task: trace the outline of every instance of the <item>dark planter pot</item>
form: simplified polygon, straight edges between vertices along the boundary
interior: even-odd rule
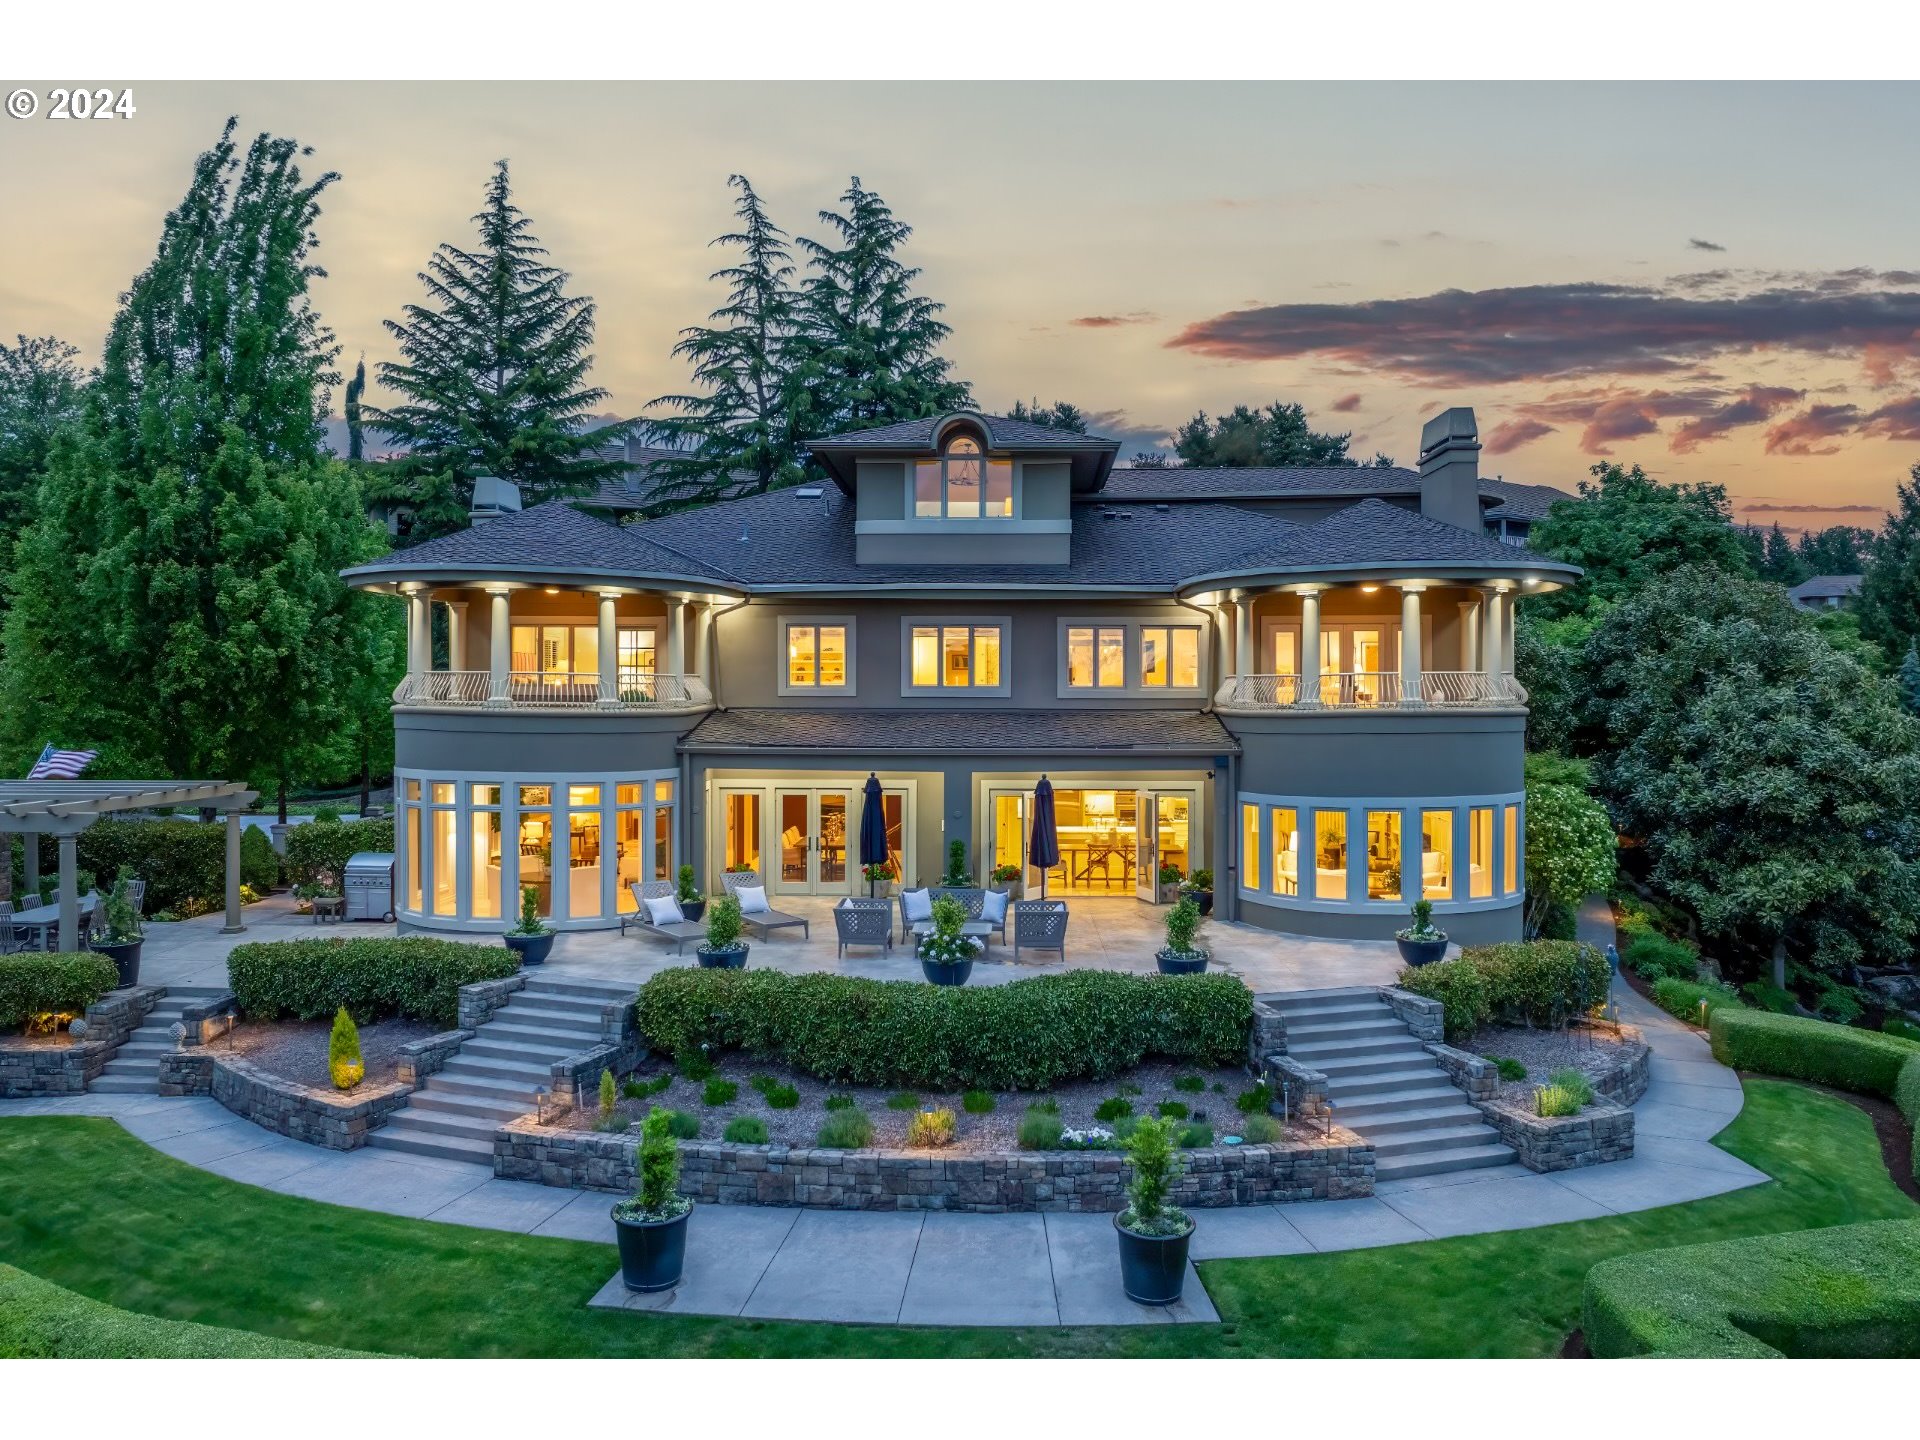
[[[678,902],[684,919],[689,922],[699,922],[703,919],[708,902],[704,897],[690,901],[684,900]]]
[[[920,962],[925,979],[932,984],[946,986],[959,986],[967,984],[974,963],[972,959],[951,963],[938,962],[922,958]]]
[[[719,968],[736,969],[745,967],[750,949],[748,942],[737,942],[730,946],[711,950],[704,945],[696,947],[696,955],[699,965],[704,968]]]
[[[533,936],[508,934],[503,937],[507,946],[518,954],[523,966],[541,965],[546,961],[556,938],[554,933]]]
[[[652,1222],[631,1221],[614,1214],[623,1281],[628,1289],[637,1292],[655,1292],[672,1288],[680,1283],[684,1272],[687,1228],[692,1212],[691,1207],[685,1214],[669,1220]]]
[[[1181,1297],[1185,1278],[1192,1227],[1182,1234],[1166,1237],[1141,1235],[1125,1228],[1116,1214],[1114,1222],[1119,1244],[1123,1289],[1128,1298],[1144,1305],[1163,1305],[1177,1302]]]
[[[1210,957],[1204,952],[1191,957],[1183,957],[1164,949],[1156,953],[1156,962],[1160,973],[1168,975],[1194,975],[1204,973],[1207,969]]]
[[[1444,934],[1439,939],[1431,941],[1411,941],[1395,937],[1402,961],[1410,966],[1419,967],[1438,962],[1445,958],[1448,940]]]
[[[91,949],[112,959],[118,973],[118,984],[122,989],[138,984],[139,971],[143,940],[134,941],[113,945],[98,943],[91,945]]]
[[[1202,916],[1209,916],[1212,912],[1214,900],[1213,892],[1209,890],[1192,891],[1191,893]]]

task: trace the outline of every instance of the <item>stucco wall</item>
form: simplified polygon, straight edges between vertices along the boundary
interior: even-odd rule
[[[640,712],[537,714],[506,710],[402,711],[394,713],[397,770],[461,771],[478,775],[548,770],[567,775],[658,770],[677,766],[676,740],[700,720],[700,714],[652,714]]]
[[[1253,793],[1341,798],[1499,795],[1523,790],[1524,715],[1455,715],[1428,710],[1408,713],[1383,709],[1263,716],[1221,715],[1221,721],[1241,740],[1240,789]]]

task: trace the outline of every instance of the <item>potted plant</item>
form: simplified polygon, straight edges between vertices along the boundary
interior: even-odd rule
[[[949,842],[946,870],[941,882],[943,886],[950,888],[963,888],[969,885],[970,877],[966,868],[966,843],[962,840],[956,839]]]
[[[1196,869],[1179,887],[1180,893],[1193,899],[1197,905],[1201,916],[1210,916],[1213,905],[1213,872],[1209,869]]]
[[[1183,1167],[1174,1142],[1174,1121],[1156,1116],[1140,1117],[1124,1145],[1133,1173],[1128,1206],[1114,1218],[1119,1245],[1123,1288],[1128,1298],[1142,1304],[1163,1305],[1179,1301],[1182,1292],[1194,1222],[1185,1212],[1169,1203],[1172,1187]]]
[[[990,875],[991,883],[996,887],[1006,889],[1011,899],[1019,899],[1023,897],[1024,888],[1022,867],[1011,864],[1002,864],[994,867]]]
[[[890,863],[864,865],[861,878],[867,883],[871,895],[875,898],[891,898],[894,875]]]
[[[680,1165],[677,1144],[670,1132],[670,1111],[656,1107],[646,1117],[636,1155],[636,1193],[612,1207],[623,1281],[634,1292],[655,1292],[678,1285],[684,1273],[687,1225],[694,1203],[677,1193]]]
[[[1200,974],[1206,970],[1210,957],[1209,952],[1193,943],[1202,919],[1198,905],[1192,897],[1183,895],[1169,910],[1165,918],[1166,945],[1155,954],[1160,973],[1172,975]]]
[[[137,984],[143,940],[140,919],[131,902],[132,872],[123,866],[117,873],[112,889],[101,908],[103,924],[90,935],[89,948],[110,957],[116,966],[119,985],[124,988]]]
[[[523,886],[521,892],[520,920],[503,936],[506,945],[517,953],[523,966],[539,965],[545,962],[554,942],[556,932],[542,922],[539,913],[539,895],[536,886]]]
[[[932,931],[919,939],[917,950],[924,976],[929,982],[938,985],[964,985],[970,976],[973,963],[981,945],[980,939],[963,934],[967,918],[966,907],[954,897],[942,895],[934,900],[932,906]]]
[[[706,939],[696,950],[697,961],[703,968],[744,968],[751,946],[740,938],[743,928],[741,909],[736,898],[729,895],[715,901],[706,913]]]
[[[703,918],[707,903],[697,887],[694,868],[689,864],[683,864],[678,868],[676,898],[683,916],[687,921],[698,922]]]
[[[1184,877],[1178,867],[1172,864],[1162,863],[1158,869],[1157,902],[1163,904],[1174,904],[1179,897],[1179,890]]]
[[[1396,932],[1396,941],[1402,960],[1410,966],[1424,966],[1444,959],[1448,943],[1447,933],[1432,925],[1432,904],[1423,898],[1414,903],[1411,909],[1412,925]]]

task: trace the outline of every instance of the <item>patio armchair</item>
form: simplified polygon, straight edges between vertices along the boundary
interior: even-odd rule
[[[658,880],[645,882],[630,882],[629,887],[636,901],[636,911],[620,916],[619,931],[623,936],[632,928],[673,942],[676,955],[683,953],[685,944],[704,940],[706,932],[704,924],[684,920],[663,925],[654,923],[647,909],[647,901],[675,897],[678,888],[673,881]]]
[[[848,945],[868,945],[890,950],[893,944],[891,905],[886,899],[850,898],[840,900],[833,910],[837,940],[837,957],[843,957]]]
[[[773,909],[769,904],[763,908],[748,910],[743,902],[741,918],[743,925],[763,939],[769,938],[772,932],[779,929],[800,927],[804,938],[810,938],[810,923],[806,918]],[[727,893],[738,901],[742,890],[760,890],[764,896],[764,884],[758,873],[753,871],[729,871],[722,874],[723,886]]]
[[[1064,901],[1038,899],[1013,902],[1011,906],[1014,960],[1018,963],[1021,948],[1058,950],[1063,964],[1065,960],[1065,938],[1068,922],[1068,907]]]
[[[17,953],[28,948],[28,940],[16,931],[13,922],[13,906],[11,902],[0,902],[0,955]]]

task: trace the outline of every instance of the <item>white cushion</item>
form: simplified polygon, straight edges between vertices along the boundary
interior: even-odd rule
[[[684,916],[676,896],[645,899],[644,903],[650,923],[657,926],[665,926],[684,922]]]
[[[1006,919],[1009,896],[1007,892],[996,892],[990,890],[984,893],[980,917],[982,921],[998,924]]]
[[[766,913],[769,909],[765,886],[758,887],[740,887],[734,893],[743,914]]]
[[[923,889],[903,891],[901,897],[906,918],[910,923],[932,920],[932,902],[929,889]]]

